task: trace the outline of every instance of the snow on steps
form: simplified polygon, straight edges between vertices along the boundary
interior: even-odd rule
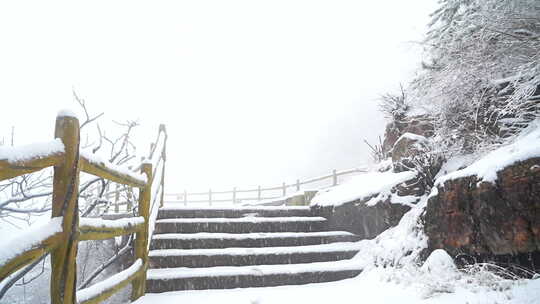
[[[322,217],[263,217],[247,216],[249,217],[235,218],[184,218],[162,219],[157,221],[157,223],[260,223],[277,222],[281,223],[288,222],[323,222],[327,220]]]
[[[239,218],[179,218],[161,219],[156,221],[156,233],[174,233],[180,231],[184,233],[209,232],[241,233],[258,232],[305,232],[325,230],[326,223],[326,219],[322,217],[298,217],[294,216],[288,217],[263,217],[250,216]]]
[[[177,267],[181,266],[186,267],[238,266],[247,265],[272,264],[284,264],[335,261],[352,258],[358,251],[359,247],[357,243],[347,242],[341,242],[339,243],[286,247],[235,248],[213,249],[170,249],[154,250],[150,252],[150,262],[153,268],[158,268]]]
[[[222,255],[235,255],[239,256],[246,255],[256,255],[275,254],[273,255],[288,254],[298,252],[332,252],[337,250],[352,251],[357,251],[360,247],[357,243],[351,242],[339,242],[337,243],[305,246],[285,247],[272,247],[250,248],[235,248],[213,249],[169,249],[151,250],[149,256],[153,257],[162,256],[180,256],[203,255],[207,256]]]
[[[185,233],[179,234],[175,233],[159,234],[154,236],[151,249],[165,249],[180,248],[184,249],[205,248],[249,247],[292,246],[298,246],[324,244],[335,242],[344,242],[357,241],[359,237],[350,232],[340,231],[325,231],[321,232],[281,232],[259,233],[209,233],[205,232],[197,233]]]
[[[232,267],[228,266],[197,268],[175,268],[149,269],[147,276],[147,293],[177,290],[191,290],[236,288],[291,285],[334,281],[353,277],[361,273],[362,267],[353,260],[342,260],[340,261],[295,264],[273,265],[243,266]]]
[[[227,209],[219,208],[162,208],[159,212],[159,218],[156,222],[156,233],[153,237],[150,255],[150,269],[148,273],[147,292],[163,292],[176,290],[254,287],[303,284],[338,280],[352,277],[360,273],[361,268],[350,260],[357,252],[356,235],[341,231],[327,231],[326,218],[312,216],[309,207],[244,207]]]
[[[167,207],[159,209],[158,219],[165,218],[201,218],[205,217],[220,218],[235,218],[253,215],[264,217],[300,216],[309,216],[311,212],[310,208],[305,206],[273,207],[269,206],[263,207],[246,207],[226,208],[212,207],[208,206],[208,207],[195,208],[189,207]]]

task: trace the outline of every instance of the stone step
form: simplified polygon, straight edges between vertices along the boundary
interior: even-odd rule
[[[322,231],[327,230],[326,219],[321,217],[253,217],[231,218],[183,218],[161,219],[156,221],[155,234],[166,233],[188,233],[207,232],[230,233],[276,232],[305,232]]]
[[[226,208],[218,208],[214,207],[202,208],[176,207],[168,207],[159,209],[158,219],[171,218],[238,218],[248,216],[273,217],[295,216],[300,217],[311,216],[311,211],[309,207],[297,206],[299,207],[280,207],[248,207]]]
[[[190,233],[180,234],[176,233],[158,234],[154,235],[151,245],[151,249],[172,249],[176,248],[189,249],[196,249],[238,247],[265,247],[288,246],[298,246],[322,244],[337,242],[349,242],[359,240],[359,237],[349,232],[341,231],[325,231],[323,232],[282,232],[260,233]]]
[[[361,273],[362,269],[355,260],[340,260],[342,261],[298,264],[243,266],[224,266],[201,268],[173,268],[149,269],[147,275],[146,292],[153,293],[182,290],[222,289],[254,287],[261,287],[285,285],[295,285],[335,281],[353,277]]]
[[[358,244],[350,242],[342,242],[340,243],[302,246],[282,247],[237,248],[211,249],[170,249],[152,250],[149,254],[151,268],[199,267],[232,266],[290,264],[335,261],[352,258],[359,250]]]

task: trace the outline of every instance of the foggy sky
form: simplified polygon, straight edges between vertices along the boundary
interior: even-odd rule
[[[12,125],[16,127],[16,145],[52,138],[55,113],[66,106],[77,110],[71,95],[72,87],[88,102],[91,110],[106,113],[104,120],[139,119],[142,125],[136,140],[146,152],[149,133],[153,135],[159,123],[166,123],[169,132],[167,192],[250,185],[272,185],[327,173],[334,169],[346,169],[369,162],[369,151],[363,140],[374,142],[383,135],[384,119],[377,109],[377,97],[407,83],[420,63],[420,46],[412,41],[421,40],[433,1],[274,1],[70,1],[20,1],[0,4],[0,102],[4,114],[0,124],[0,138],[9,136]]]

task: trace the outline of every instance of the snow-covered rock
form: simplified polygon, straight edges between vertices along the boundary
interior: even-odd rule
[[[439,274],[458,271],[457,270],[456,266],[452,258],[445,250],[441,249],[435,249],[424,262],[421,268],[421,270],[427,273],[435,274]]]
[[[528,131],[514,142],[491,152],[467,167],[439,177],[436,182],[427,206],[425,216],[425,231],[429,238],[429,250],[444,249],[452,256],[464,255],[473,256],[466,261],[500,261],[506,263],[515,263],[526,267],[539,269],[540,253],[540,208],[539,200],[540,194],[540,152],[540,127]]]
[[[412,171],[398,173],[388,172],[371,172],[355,176],[349,181],[340,185],[324,190],[319,191],[315,197],[311,201],[311,206],[338,206],[347,203],[367,199],[376,196],[380,196],[380,198],[391,195],[392,189],[396,186],[415,178],[417,173]]]
[[[328,219],[328,224],[331,229],[352,231],[364,239],[371,239],[390,227],[397,225],[402,217],[419,199],[411,189],[416,186],[407,186],[413,184],[417,174],[412,171],[398,173],[388,172],[371,172],[357,176],[348,182],[319,193],[312,201],[312,207],[315,213]]]

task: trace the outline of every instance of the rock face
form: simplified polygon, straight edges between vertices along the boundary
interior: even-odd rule
[[[387,157],[391,155],[392,149],[395,143],[401,135],[401,132],[398,126],[393,122],[387,124],[385,130],[384,138],[382,146],[383,153]]]
[[[428,244],[428,252],[440,248],[445,250],[454,257],[465,255],[473,257],[475,261],[492,260],[490,261],[516,263],[529,268],[540,269],[540,158],[531,158],[508,167],[498,172],[498,178],[495,183],[479,181],[476,176],[469,176],[447,181],[442,185],[438,186],[438,194],[429,199],[424,217],[425,225],[425,232],[429,239]]]
[[[417,177],[394,186],[390,191],[391,195],[377,193],[367,197],[336,206],[335,205],[325,206],[316,205],[311,207],[315,215],[325,217],[328,221],[329,230],[342,230],[352,232],[359,236],[362,239],[370,239],[375,237],[382,232],[389,228],[397,225],[404,214],[411,209],[410,204],[414,204],[418,201],[418,197],[423,194],[423,189],[417,187]],[[396,203],[400,200],[404,200],[407,203]]]
[[[389,123],[386,127],[382,148],[384,153],[388,156],[390,156],[393,148],[398,139],[405,133],[410,133],[422,136],[427,138],[433,136],[434,131],[434,127],[430,120],[427,116],[420,115],[416,116],[407,117],[405,121],[399,122],[393,122]]]
[[[350,231],[356,234],[362,239],[370,239],[375,237],[386,229],[397,225],[402,216],[411,209],[408,205],[394,204],[388,199],[373,206],[368,206],[364,203],[370,199],[365,199],[348,203],[338,206],[327,206],[321,207],[319,206],[313,207],[315,214],[327,218],[328,220],[329,229],[336,230]]]

